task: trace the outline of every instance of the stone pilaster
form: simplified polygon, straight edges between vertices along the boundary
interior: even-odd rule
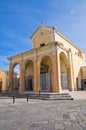
[[[19,91],[22,92],[25,90],[25,86],[23,85],[25,85],[24,74],[24,69],[23,62],[21,62],[20,65],[20,84]]]
[[[72,91],[74,90],[73,81],[73,76],[72,63],[72,56],[71,51],[68,52],[69,58],[69,66],[68,70],[69,80],[69,90]]]
[[[9,82],[8,91],[11,92],[12,92],[13,80],[13,70],[9,70]]]
[[[10,62],[9,73],[9,82],[8,91],[11,92],[12,92],[13,80],[13,73],[12,64]]]
[[[39,91],[40,85],[40,76],[39,78],[40,74],[40,68],[37,64],[36,59],[34,62],[34,91],[37,92]]]
[[[57,71],[58,75],[57,76],[58,88],[58,92],[61,92],[62,91],[61,84],[61,78],[60,65],[60,61],[59,52],[59,48],[57,46]]]
[[[52,52],[53,58],[52,66],[53,78],[53,92],[60,92],[61,88],[61,84],[60,79],[61,81],[60,76],[60,67],[59,58],[59,54],[56,48],[55,47],[55,51],[53,48],[53,54]]]
[[[38,92],[41,91],[40,80],[40,66],[41,65],[37,66],[37,87],[38,85],[37,89],[38,87]]]

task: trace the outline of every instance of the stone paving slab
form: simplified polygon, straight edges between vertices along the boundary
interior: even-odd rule
[[[12,99],[13,98],[7,99],[9,98],[2,98],[4,99],[0,99],[0,130],[86,130],[86,102],[85,98],[84,100],[79,99],[79,100],[68,100],[57,101],[59,100],[49,101],[40,100],[30,99],[27,103],[26,99],[16,99],[16,103],[13,104]]]

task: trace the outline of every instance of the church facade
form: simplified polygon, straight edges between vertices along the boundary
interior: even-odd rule
[[[20,76],[19,87],[17,90],[21,92],[26,91],[30,91],[37,92],[41,91],[42,92],[61,92],[65,90],[73,91],[76,90],[81,89],[82,83],[81,84],[83,69],[81,69],[85,66],[86,66],[85,56],[83,52],[75,45],[57,30],[56,27],[53,27],[41,25],[37,29],[31,36],[32,44],[32,49],[23,53],[10,57],[7,59],[10,61],[9,72],[9,78],[10,86],[8,91],[13,91],[13,72],[16,65],[19,65],[20,67]],[[84,76],[83,81],[85,78]]]

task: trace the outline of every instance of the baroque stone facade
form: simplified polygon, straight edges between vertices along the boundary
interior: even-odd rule
[[[20,79],[18,91],[22,92],[25,91],[29,91],[40,92],[38,91],[47,92],[61,92],[64,90],[69,90],[71,91],[76,90],[79,88],[81,88],[81,77],[80,69],[82,66],[86,66],[86,63],[84,54],[80,49],[64,36],[55,28],[57,27],[44,26],[42,25],[37,28],[37,29],[32,35],[30,38],[31,38],[32,42],[32,46],[33,46],[32,50],[24,52],[14,56],[8,58],[9,62],[10,60],[9,73],[9,80],[10,84],[9,91],[13,91],[13,71],[16,65],[18,64],[20,67]]]

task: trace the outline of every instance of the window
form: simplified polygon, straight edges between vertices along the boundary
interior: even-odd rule
[[[43,35],[43,32],[39,33],[42,35]]]
[[[45,43],[42,43],[41,42],[40,47],[45,46]]]

